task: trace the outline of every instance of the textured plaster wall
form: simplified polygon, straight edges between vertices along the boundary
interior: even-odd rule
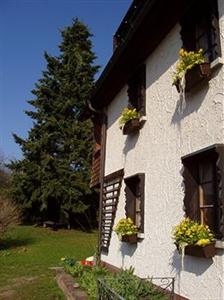
[[[178,58],[178,51],[181,46],[180,28],[177,24],[150,57],[146,60],[147,74],[146,111],[147,120],[139,134],[132,137],[123,135],[119,128],[118,119],[122,110],[128,104],[127,93],[127,87],[123,88],[108,108],[108,121],[105,174],[108,174],[121,168],[125,168],[125,177],[140,172],[145,172],[145,228],[144,239],[135,246],[119,242],[117,236],[113,233],[108,255],[102,254],[102,260],[119,267],[125,267],[134,266],[136,274],[141,277],[154,276],[175,276],[175,292],[193,300],[219,300],[224,299],[224,249],[218,250],[218,254],[212,259],[197,258],[186,256],[184,260],[184,268],[181,270],[181,259],[174,246],[171,237],[171,229],[184,217],[183,206],[183,193],[181,156],[188,154],[216,143],[224,143],[224,67],[214,69],[209,85],[200,85],[187,95],[186,108],[183,112],[179,114],[179,95],[172,85],[172,73]],[[222,51],[222,58],[224,51],[224,0],[219,0],[220,24]],[[125,215],[124,205],[125,207],[124,183],[123,182],[115,222]]]

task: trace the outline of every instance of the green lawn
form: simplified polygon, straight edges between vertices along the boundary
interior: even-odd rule
[[[64,299],[63,295],[57,286],[55,279],[55,275],[53,271],[48,269],[50,267],[60,265],[60,258],[65,256],[72,257],[78,260],[93,255],[96,250],[96,245],[97,233],[91,234],[73,230],[60,230],[56,232],[43,228],[36,228],[32,226],[19,226],[7,233],[5,239],[0,241],[0,299],[27,300],[49,300]]]

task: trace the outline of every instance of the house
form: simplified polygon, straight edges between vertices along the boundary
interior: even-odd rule
[[[99,190],[100,204],[100,226],[99,243],[101,260],[109,266],[119,268],[135,267],[135,274],[142,278],[151,277],[175,277],[175,292],[180,299],[203,300],[224,300],[224,79],[223,59],[224,55],[224,0],[134,0],[114,37],[114,53],[97,82],[90,104],[95,111],[94,119],[96,144],[94,150],[91,186]],[[206,258],[188,255],[182,259],[172,239],[172,229],[186,216],[205,224],[214,231],[216,240],[215,247],[216,254],[211,258]],[[183,97],[172,83],[172,78],[178,59],[179,51],[182,47],[189,51],[195,51],[203,47],[206,59],[210,67],[209,75],[204,78],[201,73],[189,73],[186,77],[185,106],[183,106]],[[115,224],[124,216],[131,217],[138,227],[137,242],[133,244],[120,241],[113,230]],[[119,127],[119,119],[124,108],[132,105],[141,115],[140,121],[133,133],[129,127],[125,133]]]

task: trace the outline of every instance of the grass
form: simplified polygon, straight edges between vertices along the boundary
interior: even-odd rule
[[[79,260],[94,254],[96,247],[96,233],[85,233],[80,231],[70,230],[60,230],[56,232],[43,228],[36,228],[32,226],[18,226],[8,232],[4,239],[0,241],[0,299],[33,300],[61,300],[65,298],[57,286],[54,272],[48,268],[60,265],[60,258],[66,256],[75,258]],[[6,297],[8,292],[12,297]],[[4,299],[5,292],[6,294]]]

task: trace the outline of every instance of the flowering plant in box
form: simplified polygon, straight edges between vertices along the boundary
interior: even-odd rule
[[[181,249],[188,245],[193,245],[202,246],[202,247],[212,243],[214,240],[214,235],[211,231],[207,225],[201,224],[192,220],[189,218],[185,218],[181,223],[174,227],[173,234],[173,239],[175,240],[175,244]]]
[[[127,108],[127,107],[123,109],[121,116],[119,120],[119,125],[121,129],[129,120],[135,119],[139,119],[140,117],[139,111],[138,113],[136,109],[137,108]]]
[[[203,49],[201,49],[197,51],[187,51],[182,48],[179,51],[179,60],[176,66],[176,70],[173,75],[173,85],[181,85],[187,71],[188,70],[192,69],[195,65],[204,63],[205,62],[205,58],[203,52],[204,52]]]
[[[138,230],[137,226],[134,223],[131,218],[121,218],[115,227],[114,230],[119,237],[121,238],[122,236],[129,235],[127,236],[137,234]]]

